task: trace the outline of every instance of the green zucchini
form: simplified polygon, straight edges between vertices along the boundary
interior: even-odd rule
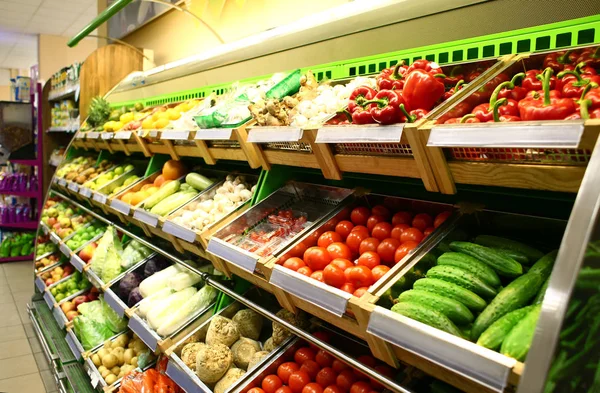
[[[521,308],[528,304],[538,292],[543,283],[542,275],[527,273],[513,281],[500,291],[497,295],[475,320],[472,332],[471,339],[475,342],[487,328],[496,321],[511,311]]]
[[[455,241],[450,244],[450,248],[455,251],[461,252],[476,258],[487,264],[495,270],[500,275],[510,277],[520,276],[523,272],[522,265],[513,259],[503,255],[492,249],[487,247],[472,243]]]
[[[453,283],[471,291],[484,298],[493,298],[497,293],[494,289],[478,277],[461,268],[453,266],[446,266],[440,265],[432,268],[427,272],[426,277],[431,278],[438,279]]]
[[[476,294],[456,284],[433,278],[424,278],[416,281],[413,285],[413,289],[431,292],[460,302],[473,311],[482,311],[486,306],[486,301]]]
[[[501,283],[499,277],[493,269],[486,264],[475,258],[465,254],[454,252],[447,252],[438,257],[437,262],[438,265],[453,266],[463,269],[475,275],[488,284],[494,287],[498,287]]]
[[[550,278],[551,277],[548,277],[538,292],[533,302],[533,304],[540,304],[542,303],[547,289],[549,284]]]
[[[519,361],[524,361],[531,345],[535,332],[536,327],[541,311],[541,305],[535,305],[513,328],[506,337],[503,342],[500,351],[503,355],[511,357]]]
[[[544,254],[540,251],[532,247],[517,241],[496,236],[484,235],[480,235],[475,238],[475,243],[488,247],[497,248],[518,252],[525,255],[530,261],[536,261],[541,258]]]
[[[190,173],[186,176],[185,181],[186,183],[195,189],[199,191],[202,191],[211,186],[213,183],[211,180],[197,173]]]
[[[392,311],[438,329],[462,338],[462,334],[460,331],[452,321],[442,313],[430,308],[419,304],[408,302],[402,302],[394,305],[391,309]]]
[[[150,211],[152,213],[161,216],[165,215],[184,204],[195,197],[198,193],[195,191],[181,191],[167,197],[154,206]]]
[[[550,276],[558,251],[559,250],[555,250],[545,255],[541,258],[529,269],[528,273],[533,273],[541,275],[545,280]]]
[[[474,317],[470,310],[461,303],[453,299],[430,292],[418,290],[410,290],[402,293],[398,298],[398,302],[409,302],[422,305],[438,311],[448,317],[450,320],[459,325],[467,324],[473,321]]]
[[[177,179],[162,186],[158,191],[147,198],[143,203],[143,207],[148,210],[155,206],[158,203],[167,197],[173,194],[178,191],[180,187],[180,183]]]
[[[527,306],[510,312],[503,316],[488,327],[481,335],[477,341],[478,345],[494,350],[499,348],[505,338],[516,324],[523,319],[534,306]]]
[[[507,250],[499,248],[491,248],[502,255],[513,259],[518,262],[522,264],[527,265],[529,264],[529,258],[524,254],[517,251],[511,250]]]

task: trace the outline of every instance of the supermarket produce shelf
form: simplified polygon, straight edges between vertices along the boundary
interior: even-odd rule
[[[34,257],[33,253],[29,255],[24,256],[10,257],[0,258],[0,263],[16,262],[21,261],[32,261]]]
[[[77,361],[70,349],[65,339],[65,332],[60,328],[47,304],[43,301],[37,301],[33,304],[39,318],[39,322],[47,344],[54,350],[53,352],[62,363],[67,363]]]
[[[39,196],[39,192],[35,191],[18,191],[4,190],[0,190],[0,195],[7,195],[19,197],[25,197],[34,198]]]
[[[0,223],[0,227],[11,228],[31,229],[29,230],[37,229],[38,223],[37,221],[28,221],[24,222],[6,223]]]
[[[70,363],[63,366],[63,371],[65,374],[73,391],[77,393],[94,393],[98,391],[92,387],[89,376],[86,373],[82,365],[78,363]]]
[[[62,91],[50,91],[49,95],[48,97],[49,101],[59,101],[67,98],[74,97],[76,93],[79,89],[80,88],[79,84],[77,84],[61,90]]]

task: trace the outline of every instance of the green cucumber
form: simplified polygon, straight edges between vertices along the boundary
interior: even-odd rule
[[[440,265],[454,266],[467,271],[475,275],[488,284],[494,287],[497,287],[501,285],[500,279],[494,270],[486,264],[475,258],[462,253],[452,252],[442,254],[439,258],[438,256],[437,264]]]
[[[522,264],[528,265],[529,263],[529,258],[524,254],[517,251],[511,250],[507,250],[499,248],[491,248],[502,255],[513,259],[518,262]]]
[[[555,250],[545,255],[541,258],[529,269],[528,273],[533,273],[541,275],[545,280],[550,276],[558,251],[559,250]]]
[[[547,289],[549,284],[550,278],[548,277],[538,292],[538,293],[533,302],[533,304],[540,304],[542,303]]]
[[[199,191],[202,191],[211,186],[213,183],[211,180],[197,173],[190,173],[186,176],[185,181],[186,183],[195,189]]]
[[[180,182],[177,180],[175,180],[163,185],[158,191],[151,195],[143,201],[143,206],[146,210],[150,209],[162,200],[178,191],[180,187]]]
[[[462,333],[450,319],[440,312],[437,311],[419,304],[407,302],[402,302],[394,305],[391,309],[391,311],[415,320],[451,334],[462,337]]]
[[[501,237],[486,235],[480,235],[475,238],[475,243],[488,247],[497,248],[514,251],[518,252],[525,255],[530,261],[536,261],[541,258],[544,254],[540,251],[532,247],[517,241],[512,240]]]
[[[426,275],[429,278],[438,279],[453,283],[471,291],[484,298],[493,298],[498,294],[493,288],[473,274],[461,268],[453,266],[445,266],[441,265],[430,268]]]
[[[509,312],[488,327],[481,335],[477,341],[478,345],[494,350],[499,348],[505,338],[514,326],[525,317],[534,306],[529,306]]]
[[[460,302],[473,311],[480,311],[486,308],[487,302],[476,294],[462,287],[452,283],[437,279],[431,278],[424,278],[416,281],[413,285],[413,289],[436,293],[437,294]]]
[[[472,332],[471,339],[475,342],[484,331],[496,321],[511,311],[521,308],[529,304],[529,303],[538,292],[543,283],[543,279],[541,275],[537,274],[528,273],[517,278],[500,291],[497,295],[475,320]]]
[[[503,341],[500,352],[504,355],[511,357],[519,361],[524,361],[531,345],[535,332],[536,327],[541,311],[541,303],[540,305],[536,305],[516,324]]]
[[[438,311],[448,317],[453,322],[460,325],[466,324],[473,321],[474,317],[470,310],[461,303],[453,299],[430,292],[418,290],[410,290],[402,293],[398,298],[398,302],[409,302],[422,305]]]
[[[523,270],[521,264],[511,258],[505,256],[490,248],[473,243],[455,241],[450,244],[450,248],[455,251],[461,252],[476,258],[487,264],[495,270],[500,275],[510,277],[515,277],[523,274]]]

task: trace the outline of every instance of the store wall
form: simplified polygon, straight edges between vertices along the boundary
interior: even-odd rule
[[[0,68],[0,101],[10,101],[12,100],[10,83],[10,79],[19,76],[29,76],[29,71],[25,70]]]
[[[38,35],[38,59],[40,80],[46,81],[56,72],[62,68],[76,62],[83,62],[89,54],[98,48],[97,39],[93,38],[84,39],[78,45],[73,48],[68,48],[67,43],[70,37],[65,37],[49,35]]]

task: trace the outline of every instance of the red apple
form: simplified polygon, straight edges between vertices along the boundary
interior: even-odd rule
[[[67,274],[65,275],[70,275],[73,271],[74,270],[73,266],[69,265],[65,265],[63,269],[63,272]],[[63,277],[65,276],[64,274]]]
[[[92,257],[97,246],[95,242],[92,242],[81,250],[79,254],[79,257],[86,263],[90,261]]]
[[[79,315],[79,313],[78,312],[73,310],[66,313],[66,316],[69,322],[70,321],[72,320]]]
[[[67,301],[60,305],[62,310],[65,314],[76,309],[76,304],[75,306],[74,302]]]
[[[53,280],[52,278],[48,278],[47,280],[46,278],[45,285],[48,286],[52,285],[54,281]]]
[[[49,227],[53,227],[57,222],[56,218],[54,217],[50,217],[52,218],[48,218],[47,224]]]
[[[88,301],[93,301],[98,299],[99,294],[96,292],[90,292],[87,296]]]
[[[74,309],[76,309],[79,305],[88,301],[86,296],[85,295],[81,295],[76,297],[72,300],[72,302],[74,305]]]

